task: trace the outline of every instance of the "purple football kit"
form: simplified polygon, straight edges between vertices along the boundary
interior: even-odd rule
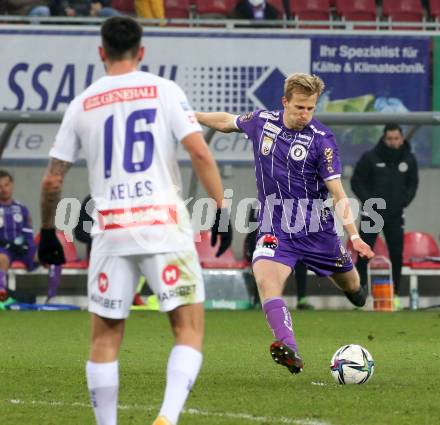
[[[246,134],[253,144],[258,199],[260,204],[259,219],[259,232],[253,257],[253,261],[264,258],[285,264],[293,269],[297,261],[301,261],[319,276],[327,276],[337,272],[345,272],[351,270],[353,266],[350,256],[343,246],[335,230],[333,212],[324,204],[329,194],[324,181],[341,177],[341,164],[337,144],[331,131],[316,119],[312,119],[301,131],[286,128],[283,123],[283,111],[256,110],[255,112],[241,115],[236,119],[236,127]]]
[[[28,210],[24,205],[14,200],[9,204],[0,204],[0,253],[6,254],[11,262],[17,260],[23,262],[28,270],[32,270],[35,266],[33,258],[36,250],[34,239],[33,231]],[[18,246],[26,245],[27,249],[22,252],[14,252],[14,250],[8,249],[8,241]]]

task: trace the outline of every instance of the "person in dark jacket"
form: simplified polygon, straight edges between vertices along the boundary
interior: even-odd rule
[[[262,20],[275,20],[279,18],[279,13],[277,9],[265,0],[241,0],[236,5],[231,17],[235,19]]]
[[[404,229],[404,210],[415,197],[418,185],[418,170],[416,158],[411,152],[409,144],[403,137],[402,129],[396,124],[389,124],[384,127],[383,135],[374,149],[366,152],[356,165],[351,180],[351,188],[363,205],[368,198],[383,198],[386,202],[386,209],[378,211],[382,216],[384,221],[383,231],[388,248],[392,265],[392,272],[395,294],[395,307],[399,308],[400,304],[398,296],[399,292],[401,275]],[[356,265],[359,273],[362,285],[367,285],[367,261],[359,258]],[[364,233],[362,224],[359,235],[369,246],[374,246],[378,233]],[[362,221],[370,220],[367,212],[362,211]]]

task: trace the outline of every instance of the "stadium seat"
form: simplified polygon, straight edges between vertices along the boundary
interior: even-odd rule
[[[384,17],[387,17],[390,22],[414,22],[421,23],[423,20],[423,8],[420,0],[383,0],[382,8]],[[399,29],[416,30],[423,28],[420,26],[415,25],[410,27],[393,27],[393,29]]]
[[[26,268],[25,264],[20,261],[15,260],[15,261],[12,262],[10,268],[13,269],[26,269]]]
[[[60,242],[63,247],[66,263],[63,265],[63,269],[88,269],[88,260],[83,260],[79,258],[76,248],[73,242],[67,240],[67,239],[63,231],[57,231],[57,236]],[[40,235],[38,233],[35,238],[35,242],[38,244],[40,239]]]
[[[219,257],[215,256],[219,245],[212,247],[210,243],[211,233],[210,231],[200,231],[200,239],[195,241],[196,248],[202,268],[207,269],[243,269],[248,267],[248,263],[244,260],[237,260],[234,255],[232,249],[229,247],[223,255]]]
[[[285,18],[285,11],[283,3],[283,0],[268,0],[267,3],[268,3],[277,9],[279,17],[280,18]]]
[[[292,15],[294,15],[296,20],[313,21],[327,21],[331,19],[330,8],[329,0],[290,0],[290,8]],[[304,26],[304,28],[328,28],[328,26]]]
[[[440,257],[440,249],[432,235],[428,233],[414,231],[416,232],[409,232],[405,233],[404,238],[403,260],[403,264],[415,268],[440,268],[440,263],[427,260],[427,257]]]
[[[190,4],[189,0],[165,0],[164,3],[165,10],[165,14],[166,18],[177,19],[188,19],[190,15]]]
[[[440,0],[429,0],[429,9],[430,15],[435,21],[439,21],[440,15]]]
[[[235,4],[235,0],[196,0],[195,3],[196,8],[195,10],[197,16],[206,18],[213,17],[217,17],[224,18],[228,17],[234,8]]]
[[[376,21],[377,16],[375,0],[336,0],[336,8],[337,14],[341,16],[344,20],[349,21]],[[355,29],[374,29],[374,27],[356,26]]]
[[[369,265],[371,269],[389,269],[389,252],[385,242],[381,236],[378,236],[375,243],[373,250],[375,255],[371,261],[370,259]],[[353,249],[353,245],[350,239],[348,239],[346,248],[350,252],[352,259],[353,263],[356,263],[358,255],[358,253]]]

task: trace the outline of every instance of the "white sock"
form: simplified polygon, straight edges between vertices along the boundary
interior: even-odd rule
[[[97,425],[117,425],[117,409],[119,382],[118,361],[106,363],[96,363],[88,361],[86,365],[86,373],[89,392],[95,415]]]
[[[168,419],[173,425],[177,424],[179,416],[191,389],[198,375],[202,362],[203,354],[190,346],[180,345],[175,345],[170,354],[167,367],[167,380],[164,399],[160,412],[160,414]]]

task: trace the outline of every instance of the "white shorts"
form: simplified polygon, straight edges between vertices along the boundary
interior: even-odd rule
[[[182,251],[177,252],[143,255],[119,256],[91,256],[88,278],[88,291],[89,311],[105,318],[123,319],[128,317],[140,275],[144,276],[151,290],[157,295],[161,311],[171,311],[181,305],[200,303],[204,302],[205,296],[202,274],[196,251]]]

